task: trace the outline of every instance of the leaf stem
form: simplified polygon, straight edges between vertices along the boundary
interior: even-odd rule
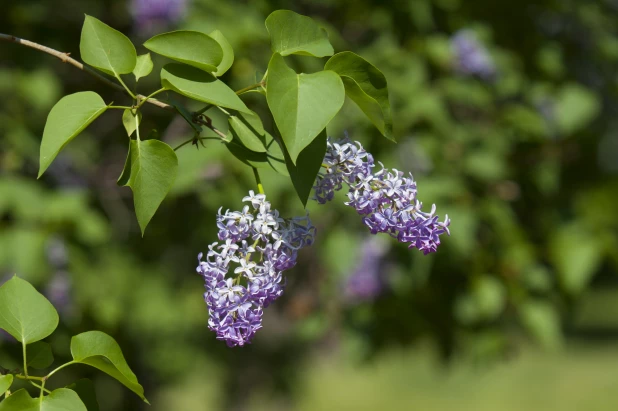
[[[136,135],[138,143],[141,139],[140,140],[139,127],[139,116],[137,115],[134,116],[135,120]]]
[[[137,109],[138,109],[145,103],[154,96],[158,94],[167,90],[168,89],[162,88],[155,91],[149,95],[143,98],[139,97],[140,102],[139,103],[136,108]]]
[[[257,168],[253,167],[253,171],[256,182],[257,183],[258,191],[260,194],[264,194],[265,196],[265,192],[259,175]]]
[[[118,109],[124,109],[122,110],[127,109],[132,110],[133,108],[134,107],[126,106],[117,106],[111,105],[106,107],[109,107],[107,108]]]
[[[117,79],[125,90],[133,99],[137,99],[137,97],[126,85],[119,74],[115,74],[116,79]]]
[[[236,91],[235,93],[238,95],[241,95],[247,92],[263,86],[265,85],[265,84],[264,80],[263,80],[259,82],[241,89]]]
[[[44,377],[32,376],[28,376],[19,374],[15,374],[15,377],[19,379],[28,380],[32,380],[43,381]]]
[[[33,382],[34,381],[29,381],[29,383],[38,388],[49,394],[51,391],[47,389],[46,390],[43,386]]]
[[[41,405],[43,400],[45,389],[46,391],[45,386],[46,380],[43,380],[41,385],[40,387],[40,391],[39,402]]]
[[[186,145],[195,141],[208,140],[213,140],[226,141],[219,137],[194,137],[182,143],[175,148],[174,147],[174,151],[176,151],[182,147]]]
[[[27,362],[26,349],[26,343],[22,341],[22,351],[23,355],[24,373],[27,378],[28,376]]]
[[[48,379],[57,372],[66,367],[73,364],[78,363],[75,361],[71,361],[59,366],[59,367],[53,370],[45,377],[44,376],[44,380],[46,380]]]

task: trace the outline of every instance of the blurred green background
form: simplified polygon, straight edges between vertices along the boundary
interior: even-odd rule
[[[271,53],[263,19],[275,9],[286,8],[315,18],[327,29],[336,51],[353,50],[378,66],[388,79],[397,146],[382,138],[358,108],[349,101],[327,131],[336,138],[346,130],[387,166],[415,173],[421,201],[452,218],[451,233],[436,254],[425,256],[389,240],[371,237],[341,192],[329,206],[308,205],[319,235],[315,245],[301,253],[298,266],[287,273],[288,286],[283,298],[266,310],[264,326],[249,347],[229,349],[208,331],[202,279],[195,273],[196,255],[216,239],[215,213],[219,207],[235,209],[254,183],[251,171],[215,142],[203,149],[187,146],[179,151],[179,177],[141,239],[129,189],[115,186],[125,160],[127,141],[118,112],[107,112],[61,153],[41,181],[37,181],[38,147],[48,111],[64,94],[95,89],[107,102],[126,103],[125,97],[54,57],[13,44],[0,43],[0,281],[16,273],[35,284],[60,309],[61,327],[50,339],[58,362],[69,359],[69,336],[95,328],[116,337],[152,404],[151,408],[110,378],[85,367],[67,368],[50,385],[68,383],[79,377],[93,377],[102,410],[365,410],[388,409],[457,410],[618,410],[618,103],[618,1],[536,0],[298,1],[122,0],[4,0],[0,16],[0,31],[35,41],[79,57],[79,36],[85,12],[128,34],[138,47],[152,34],[177,28],[223,32],[235,49],[236,60],[224,79],[235,90],[261,79]],[[155,107],[144,107],[143,134],[155,128],[160,138],[173,145],[192,136],[185,122]],[[493,75],[479,76],[462,70],[454,35],[462,31],[487,53]],[[269,199],[286,216],[303,213],[289,181],[271,172],[262,176]],[[10,369],[19,363],[21,347],[5,335],[0,340],[0,364]],[[299,57],[290,60],[297,70],[318,71],[324,60]],[[157,89],[157,75],[140,80],[140,93]],[[257,93],[246,100],[258,112],[266,101]],[[155,72],[164,60],[156,58]],[[214,117],[223,130],[226,122]]]

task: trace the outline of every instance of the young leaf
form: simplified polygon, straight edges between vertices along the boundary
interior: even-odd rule
[[[195,68],[185,65],[172,63],[163,67],[161,73],[161,83],[164,88],[172,90],[192,99],[235,110],[250,114],[251,112],[233,90],[212,75]]]
[[[287,66],[283,58],[278,54],[274,54],[268,67],[267,101],[277,126],[280,131],[291,160],[295,165],[299,153],[312,142],[317,135],[321,132],[342,107],[345,97],[345,90],[341,79],[334,71],[323,71],[312,74],[298,74]]]
[[[220,44],[214,39],[204,33],[193,31],[188,31],[182,30],[156,35],[145,42],[144,46],[148,49],[156,53],[177,61],[187,64],[208,72],[215,72],[218,70],[217,66],[222,62],[223,56],[223,50]]]
[[[9,374],[5,375],[0,375],[0,396],[4,394],[11,386],[13,381],[13,376],[12,374]]]
[[[122,122],[129,137],[134,133],[136,129],[136,125],[135,116],[132,109],[125,109],[122,116]],[[141,123],[142,115],[140,111],[137,111],[137,116],[138,124]]]
[[[25,389],[21,389],[12,394],[0,403],[0,411],[88,411],[78,395],[72,390],[65,388],[60,388],[41,398],[31,398],[29,394]]]
[[[0,327],[24,344],[29,344],[43,339],[50,335],[57,327],[59,319],[58,315],[53,305],[28,282],[18,277],[14,276],[0,287]]]
[[[111,336],[99,331],[90,331],[77,335],[72,338],[70,348],[74,361],[94,367],[106,373],[116,379],[135,393],[146,402],[143,387],[139,384],[135,375],[129,367],[118,344]]]
[[[147,140],[143,141],[139,140],[131,140],[128,154],[124,169],[118,181],[119,185],[130,187],[133,191],[135,212],[143,235],[148,224],[175,181],[178,165],[177,157],[173,149],[166,144],[158,140]]]
[[[54,359],[50,344],[42,341],[38,341],[27,345],[26,350],[27,366],[37,369],[44,369],[48,367],[52,364]]]
[[[99,411],[99,407],[94,386],[91,380],[83,378],[79,380],[72,384],[66,387],[76,392],[79,397],[86,407],[88,411]]]
[[[150,74],[153,68],[153,63],[151,58],[150,53],[147,53],[142,55],[137,56],[135,68],[133,69],[133,73],[137,82],[141,78],[146,76]]]
[[[366,60],[352,52],[346,51],[337,54],[330,58],[325,66],[325,70],[331,70],[339,74],[343,81],[345,87],[346,95],[352,99],[374,124],[383,135],[391,140],[395,141],[392,133],[392,119],[388,94],[387,82],[382,72]]]
[[[81,57],[84,62],[110,75],[114,76],[131,73],[136,66],[137,56],[135,48],[129,39],[119,31],[114,29],[97,19],[93,17],[86,15],[81,33],[80,48]]]
[[[288,10],[277,10],[270,14],[267,18],[265,23],[271,39],[271,48],[274,53],[278,53],[284,56],[295,54],[319,57],[331,56],[334,52],[333,48],[329,41],[327,32],[322,28],[310,17],[304,16]]]
[[[72,94],[64,97],[53,107],[48,116],[44,130],[40,150],[40,164],[38,178],[42,175],[62,149],[74,138],[107,109],[106,105],[102,98],[96,93],[91,91],[85,91]]]
[[[319,171],[325,155],[327,146],[327,138],[326,131],[324,128],[320,133],[299,155],[296,163],[292,162],[289,154],[284,152],[288,172],[301,203],[305,206],[309,198],[310,193],[315,183],[316,178]]]
[[[228,139],[232,139],[226,146],[233,155],[242,162],[250,166],[257,168],[263,168],[270,167],[278,173],[288,176],[285,160],[284,156],[279,146],[268,132],[264,131],[264,141],[263,145],[265,152],[258,152],[252,151],[246,148],[235,133],[228,132]]]
[[[213,74],[218,77],[222,76],[232,65],[234,60],[234,52],[232,47],[222,33],[218,30],[215,30],[208,35],[219,43],[223,51],[223,55],[222,59],[217,68],[217,71]]]
[[[252,115],[239,113],[239,116],[229,116],[229,125],[235,136],[237,136],[246,148],[255,152],[267,152],[263,141],[264,129],[261,120],[256,113],[250,114]]]

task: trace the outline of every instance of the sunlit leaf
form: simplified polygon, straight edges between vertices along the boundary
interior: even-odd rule
[[[136,64],[134,70],[133,68],[133,73],[137,82],[139,79],[148,75],[152,72],[153,67],[153,63],[151,58],[150,53],[148,53],[141,55],[137,56]]]
[[[145,47],[153,52],[208,72],[216,72],[223,58],[223,50],[219,42],[202,32],[181,30],[157,35],[151,38],[144,43]]]
[[[223,56],[221,61],[217,67],[217,71],[213,74],[218,77],[223,75],[232,65],[234,61],[234,52],[232,47],[222,33],[218,30],[215,30],[208,35],[219,43],[223,51]]]
[[[0,403],[0,411],[88,411],[78,395],[72,390],[65,388],[61,388],[53,391],[48,395],[46,395],[41,398],[32,398],[25,389],[21,389],[12,394]]]
[[[331,56],[334,52],[333,48],[329,41],[327,32],[322,28],[310,17],[304,16],[288,10],[277,10],[270,14],[266,20],[266,27],[270,35],[272,52],[286,56],[292,54],[306,55],[318,57]]]
[[[84,62],[108,74],[115,76],[121,74],[127,74],[132,72],[136,65],[137,57],[135,47],[127,37],[119,31],[112,28],[94,17],[86,15],[81,33],[80,50],[81,57]]]
[[[13,377],[12,373],[7,375],[0,375],[0,396],[2,396],[11,386],[13,381]]]

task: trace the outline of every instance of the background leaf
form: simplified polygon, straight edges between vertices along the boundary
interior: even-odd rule
[[[12,374],[8,374],[6,375],[0,375],[0,396],[2,396],[11,386],[14,378]]]
[[[59,320],[58,315],[53,305],[28,282],[16,276],[14,276],[0,287],[0,327],[24,344],[29,344],[43,339],[50,335],[56,329]]]
[[[111,336],[99,331],[89,331],[73,337],[71,341],[71,352],[73,359],[77,362],[95,367],[116,379],[147,402],[144,393],[143,387],[139,384],[135,375],[128,366],[120,348],[116,341]]]
[[[213,74],[218,77],[223,75],[232,65],[234,61],[234,52],[232,47],[223,34],[219,30],[215,30],[208,35],[220,44],[221,49],[222,47],[223,55],[221,61],[217,67],[217,71]]]
[[[267,101],[292,162],[295,163],[300,152],[311,143],[316,136],[321,132],[342,107],[345,97],[345,90],[340,77],[332,71],[326,71],[310,74],[298,74],[287,66],[283,58],[276,53],[271,59],[268,70]]]
[[[133,73],[137,82],[139,79],[148,75],[152,72],[153,67],[153,63],[151,58],[150,53],[145,53],[145,54],[137,56],[136,60],[136,64],[133,70]]]
[[[80,52],[82,60],[86,63],[108,74],[115,76],[121,74],[127,74],[132,72],[136,65],[137,57],[136,51],[134,46],[128,38],[121,32],[112,28],[94,17],[86,15],[82,29],[80,44]]]
[[[122,117],[122,122],[129,137],[134,133],[136,129],[136,125],[135,116],[132,109],[124,109]],[[141,123],[142,117],[141,111],[137,111],[138,122],[136,123]]]
[[[295,54],[318,57],[331,56],[334,52],[333,48],[329,41],[327,32],[322,28],[310,17],[304,16],[288,10],[276,10],[267,17],[265,24],[271,38],[271,48],[274,53],[278,53],[284,56]]]
[[[156,53],[208,72],[216,72],[223,58],[223,49],[217,41],[206,34],[196,31],[188,31],[182,30],[156,35],[143,44],[146,48]]]
[[[247,113],[251,112],[233,90],[212,75],[204,72],[195,68],[179,64],[172,63],[164,66],[161,72],[161,82],[162,86],[192,99],[212,104],[218,106],[229,108]]]
[[[374,124],[384,136],[394,141],[392,130],[392,119],[386,79],[380,70],[363,58],[354,53],[346,51],[335,55],[328,60],[325,66],[325,70],[331,70],[339,74],[342,78],[345,87],[346,95],[352,99]]]
[[[40,148],[40,164],[38,178],[42,175],[62,149],[74,138],[107,109],[106,105],[102,98],[96,93],[91,91],[85,91],[72,94],[64,97],[54,105],[47,118]]]
[[[175,181],[178,165],[177,157],[173,149],[166,144],[158,140],[131,140],[129,151],[123,172],[118,182],[119,185],[128,186],[132,189],[134,198],[135,212],[143,235],[148,224]]]
[[[79,397],[86,407],[88,411],[99,411],[99,407],[98,402],[96,396],[95,388],[91,380],[87,379],[81,379],[66,387],[76,392]]]
[[[54,359],[50,344],[42,341],[38,341],[27,345],[26,349],[27,365],[30,367],[37,369],[44,369],[49,367],[53,363]]]

